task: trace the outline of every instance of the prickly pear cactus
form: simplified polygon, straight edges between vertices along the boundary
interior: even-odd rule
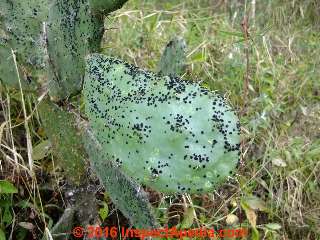
[[[184,39],[180,37],[175,37],[177,38],[172,39],[167,45],[161,57],[158,68],[159,73],[166,76],[173,75],[178,76],[184,72],[186,65],[186,43]]]
[[[57,106],[48,100],[44,100],[39,106],[39,110],[44,127],[53,147],[54,153],[57,157],[56,165],[63,169],[66,177],[71,183],[78,185],[86,180],[85,176],[86,172],[86,165],[85,158],[86,156],[81,139],[81,135],[77,132],[75,117],[72,113],[67,112]]]
[[[0,44],[0,81],[4,84],[11,86],[9,87],[19,88],[19,85],[18,78],[13,58],[12,53],[10,49],[4,46],[1,46],[1,42]],[[27,82],[23,81],[22,80],[23,87],[26,88]],[[19,71],[19,75],[22,76],[21,71]]]
[[[93,14],[89,6],[89,1],[69,0],[55,0],[50,9],[47,31],[48,37],[48,49],[50,70],[49,73],[49,93],[53,100],[57,100],[65,98],[72,94],[76,93],[81,88],[84,75],[85,67],[84,57],[89,53],[99,51],[101,38],[104,30],[103,25],[104,21],[102,16]]]
[[[45,52],[42,33],[42,23],[47,20],[48,8],[47,0],[32,0],[28,1],[14,0],[1,0],[0,3],[0,80],[5,84],[16,88],[19,86],[11,51],[12,48],[15,52],[17,59],[22,85],[26,89],[33,89],[39,81],[43,81],[43,70],[45,67]]]
[[[84,57],[90,53],[99,51],[101,39],[103,34],[104,15],[119,8],[128,0],[111,0],[106,1],[96,0],[55,0],[51,1],[43,0],[0,0],[0,80],[5,84],[17,88],[19,87],[18,79],[12,59],[11,49],[13,49],[17,57],[18,66],[23,88],[33,90],[38,86],[48,85],[49,93],[53,100],[58,101],[78,92],[81,88],[85,69]]]
[[[129,176],[159,191],[168,193],[181,192],[197,193],[211,191],[233,173],[239,158],[239,123],[236,115],[221,96],[202,87],[197,84],[172,77],[160,77],[154,73],[142,70],[121,60],[97,54],[93,54],[87,58],[87,66],[84,84],[84,93],[86,108],[86,112],[95,135],[102,146],[103,151],[109,159],[113,159],[114,163]]]
[[[78,123],[81,127],[86,150],[89,156],[93,168],[104,185],[113,202],[135,227],[143,229],[155,228],[160,227],[153,214],[151,205],[149,203],[147,195],[141,187],[127,176],[111,162],[106,153],[100,148],[102,147],[93,134],[89,127],[85,126],[88,124]]]

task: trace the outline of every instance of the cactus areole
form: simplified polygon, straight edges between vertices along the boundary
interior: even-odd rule
[[[232,174],[237,165],[240,153],[239,148],[240,143],[239,122],[234,112],[221,96],[195,83],[173,77],[161,76],[151,72],[142,70],[121,60],[99,54],[93,54],[86,58],[86,73],[84,83],[84,92],[86,113],[92,128],[106,155],[125,173],[141,183],[161,192],[168,193],[184,192],[193,193],[200,193],[212,191]]]

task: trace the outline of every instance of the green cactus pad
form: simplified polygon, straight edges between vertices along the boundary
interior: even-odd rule
[[[26,89],[34,89],[38,81],[43,79],[43,70],[45,67],[45,50],[43,42],[42,30],[43,22],[46,21],[48,13],[47,0],[32,0],[28,1],[14,0],[1,0],[0,3],[0,59],[0,78],[3,83],[15,88],[19,87],[17,75],[9,75],[14,71],[15,73],[14,66],[11,52],[11,48],[15,51],[21,79],[22,86]]]
[[[104,151],[101,151],[101,146],[92,132],[92,130],[83,123],[78,123],[82,130],[83,140],[85,144],[85,148],[90,158],[91,165],[105,187],[113,202],[135,227],[142,229],[157,228],[159,226],[153,214],[152,208],[148,200],[147,195],[139,185],[127,176],[111,162]]]
[[[12,54],[10,49],[0,44],[0,81],[4,84],[18,89],[19,85],[18,78]]]
[[[186,65],[186,43],[184,39],[180,37],[175,37],[177,38],[172,39],[167,45],[161,57],[158,68],[159,73],[166,76],[170,75],[174,75],[178,76],[184,72]]]
[[[78,132],[76,124],[76,118],[73,114],[63,110],[48,100],[44,100],[39,106],[40,115],[48,137],[51,142],[53,147],[54,153],[57,157],[58,161],[57,160],[56,165],[63,169],[66,177],[70,182],[78,185],[86,180],[85,176],[86,172],[86,164],[85,160],[86,156],[85,151],[82,144],[81,136]]]
[[[88,53],[99,51],[101,39],[104,31],[103,24],[104,24],[103,17],[94,15],[91,11],[88,1],[70,0],[55,0],[50,9],[47,33],[48,33],[48,49],[50,69],[49,76],[53,79],[49,79],[49,93],[53,100],[60,100],[78,92],[81,88],[85,70],[85,65],[84,58]]]
[[[172,77],[161,77],[151,72],[145,71],[127,63],[117,59],[98,54],[93,54],[87,58],[87,66],[84,84],[84,95],[87,115],[92,128],[106,155],[129,176],[141,183],[145,184],[161,192],[171,193],[180,192],[198,193],[211,191],[220,183],[226,180],[235,170],[240,155],[239,148],[240,142],[238,118],[222,97],[197,84]]]

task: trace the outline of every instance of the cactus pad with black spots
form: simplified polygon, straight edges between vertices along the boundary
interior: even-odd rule
[[[66,111],[47,100],[44,100],[39,106],[40,115],[48,137],[51,142],[54,152],[57,157],[56,165],[64,171],[65,175],[70,182],[77,185],[84,183],[86,180],[85,176],[86,172],[86,164],[85,160],[86,156],[85,151],[83,147],[81,136],[77,129],[76,119],[75,115]]]
[[[169,193],[180,192],[198,193],[211,191],[232,174],[236,167],[240,155],[239,148],[240,143],[238,118],[221,96],[204,88],[197,84],[172,77],[161,77],[151,72],[145,71],[118,59],[94,54],[87,58],[87,66],[84,87],[84,92],[87,116],[95,134],[108,158],[113,159],[114,163],[128,175],[140,182],[160,191]]]
[[[45,51],[43,37],[42,33],[43,23],[47,19],[48,13],[48,4],[46,0],[32,0],[28,1],[14,0],[1,0],[0,3],[0,71],[0,80],[4,83],[12,87],[18,87],[19,85],[17,75],[15,71],[11,49],[15,51],[21,79],[22,86],[26,89],[33,89],[39,81],[43,80],[43,70],[45,67]]]
[[[78,92],[81,88],[85,70],[85,64],[84,59],[87,54],[99,51],[100,44],[104,29],[103,27],[104,21],[102,16],[93,14],[90,8],[88,0],[80,0],[55,0],[50,9],[47,31],[48,37],[48,49],[50,70],[49,89],[49,93],[53,100],[60,100]]]
[[[127,176],[111,162],[106,153],[102,149],[101,145],[92,132],[92,131],[87,125],[87,123],[81,122],[78,124],[82,131],[83,139],[85,147],[90,159],[91,165],[100,179],[113,202],[119,209],[130,221],[136,228],[145,229],[156,228],[160,226],[155,219],[151,205],[149,203],[146,192],[141,187],[141,186]]]

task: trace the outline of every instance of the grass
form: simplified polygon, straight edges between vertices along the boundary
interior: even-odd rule
[[[242,133],[242,158],[238,173],[231,181],[212,193],[204,195],[188,195],[166,196],[153,192],[153,202],[159,221],[163,224],[179,224],[188,228],[201,226],[221,228],[245,226],[253,232],[252,238],[261,239],[320,239],[320,44],[320,5],[316,0],[294,1],[275,0],[271,1],[182,1],[130,0],[125,7],[109,16],[105,22],[107,28],[103,43],[103,52],[126,60],[143,68],[156,70],[159,59],[166,43],[176,35],[184,37],[188,45],[187,58],[188,66],[183,78],[189,81],[202,81],[208,88],[221,92],[237,110],[241,117]],[[7,197],[1,198],[0,227],[6,231],[8,239],[12,235],[17,239],[30,239],[53,225],[61,214],[64,207],[61,174],[54,166],[54,159],[49,150],[41,153],[39,159],[34,161],[33,171],[35,176],[29,175],[28,150],[24,127],[26,117],[20,108],[24,103],[28,113],[33,116],[28,121],[34,149],[45,140],[45,134],[38,116],[34,99],[26,96],[23,103],[18,92],[7,92],[1,89],[1,122],[7,123],[0,126],[1,152],[3,158],[0,162],[1,176],[14,182],[19,186],[19,197]],[[249,15],[249,40],[245,39],[241,25],[244,15]],[[244,81],[248,69],[248,95],[244,95]],[[115,211],[111,209],[106,219],[115,217]]]

